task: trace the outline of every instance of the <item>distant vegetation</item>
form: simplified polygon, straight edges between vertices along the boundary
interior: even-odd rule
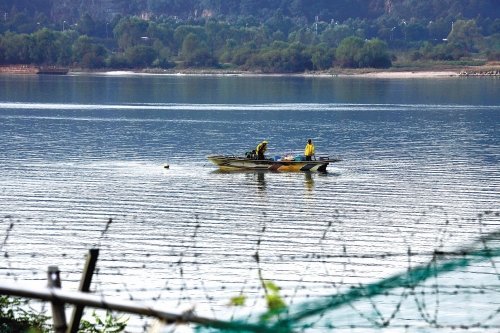
[[[48,317],[44,315],[31,310],[19,299],[5,296],[0,296],[0,332],[19,332],[42,333],[49,332],[48,325],[45,323],[48,321]]]
[[[225,68],[258,71],[269,73],[289,73],[330,69],[334,67],[357,68],[387,68],[398,62],[500,60],[500,3],[496,0],[296,0],[234,0],[230,1],[212,0],[5,0],[0,3],[0,65],[24,64],[69,66],[83,69],[196,68]]]
[[[0,332],[5,333],[17,333],[21,332],[34,333],[49,333],[54,331],[49,323],[50,317],[31,308],[28,302],[15,297],[0,296]],[[91,317],[91,321],[84,319],[80,321],[79,333],[119,333],[125,330],[127,319],[121,317],[117,317],[108,311],[102,317],[93,312]]]

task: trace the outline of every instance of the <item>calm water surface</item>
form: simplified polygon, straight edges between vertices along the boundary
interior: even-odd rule
[[[254,312],[263,308],[258,271],[281,286],[287,303],[299,302],[307,297],[332,294],[351,285],[372,282],[407,269],[409,264],[408,249],[415,253],[412,263],[427,262],[433,249],[457,249],[500,227],[498,214],[477,215],[492,210],[498,212],[500,199],[500,80],[487,78],[469,78],[392,80],[343,78],[162,76],[87,76],[0,76],[0,207],[4,258],[0,270],[1,279],[44,284],[46,266],[60,265],[64,288],[76,288],[87,248],[99,247],[101,251],[94,289],[106,296],[147,301],[166,306],[172,311],[195,306],[199,315],[222,318],[235,312],[226,308],[229,299],[241,292],[252,297]],[[220,173],[205,158],[210,153],[242,154],[263,139],[270,140],[270,155],[302,151],[307,138],[313,138],[317,152],[343,157],[343,162],[329,166],[327,174],[287,173]],[[492,285],[495,297],[485,298],[473,323],[499,308],[498,280],[476,273],[474,283]],[[498,314],[487,322],[497,329],[500,324]],[[420,322],[401,313],[404,324]],[[395,308],[382,299],[389,316]],[[446,302],[442,299],[440,312],[446,312]],[[255,260],[254,253],[259,252],[260,266]],[[385,254],[401,254],[387,258]]]

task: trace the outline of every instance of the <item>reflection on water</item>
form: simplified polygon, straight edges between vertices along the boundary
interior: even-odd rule
[[[392,80],[346,78],[264,77],[230,77],[152,76],[114,77],[107,76],[23,77],[2,76],[0,78],[0,101],[45,103],[56,102],[71,104],[75,103],[106,104],[168,103],[207,104],[219,103],[224,104],[294,103],[312,103],[381,104],[438,105],[498,105],[497,93],[498,85],[494,78],[476,78],[458,79],[454,78],[433,80],[426,79]]]
[[[261,190],[265,190],[266,186],[265,177],[265,173],[263,172],[257,172],[257,177],[258,189]]]
[[[308,191],[312,191],[314,187],[314,182],[313,177],[311,173],[312,172],[306,172],[304,173],[305,177],[305,182],[306,188]]]
[[[282,180],[287,178],[285,177],[291,178],[304,177],[304,186],[307,191],[311,191],[314,189],[315,183],[314,177],[320,176],[332,176],[339,177],[341,173],[336,173],[322,172],[314,173],[306,171],[307,172],[282,172],[262,170],[226,170],[216,169],[210,172],[215,175],[220,174],[229,176],[239,174],[244,175],[249,180],[249,184],[255,183],[257,185],[256,188],[261,191],[265,191],[267,186],[266,181],[266,177],[274,178],[273,182],[279,183],[277,179]]]

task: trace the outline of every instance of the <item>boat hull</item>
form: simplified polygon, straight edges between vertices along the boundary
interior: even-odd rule
[[[64,67],[48,66],[42,66],[38,68],[37,74],[56,75],[65,75],[69,72],[69,68]]]
[[[264,170],[284,172],[298,172],[302,171],[315,172],[326,172],[327,166],[331,163],[341,161],[338,159],[327,159],[308,161],[285,161],[263,160],[259,160],[241,157],[218,155],[212,155],[207,157],[209,160],[223,170]]]

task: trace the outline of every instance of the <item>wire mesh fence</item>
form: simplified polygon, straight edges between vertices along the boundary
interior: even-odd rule
[[[70,221],[52,221],[11,216],[2,217],[1,240],[2,264],[0,268],[0,280],[20,282],[45,287],[47,265],[59,265],[64,290],[77,290],[86,249],[99,248],[101,253],[91,288],[92,293],[103,297],[150,304],[157,308],[177,313],[192,313],[230,323],[233,331],[313,332],[336,331],[418,331],[431,332],[464,331],[497,332],[500,328],[500,212],[486,211],[470,217],[455,217],[439,207],[433,207],[415,217],[412,223],[402,223],[388,212],[362,210],[338,211],[305,230],[262,214],[260,221],[250,225],[244,221],[226,221],[221,217],[193,215],[190,221],[148,221],[132,216],[116,216],[75,224]],[[153,322],[150,318],[130,315],[127,330],[135,332],[148,330]],[[172,324],[164,330],[179,333],[187,329],[202,332],[213,332],[221,330],[200,325]],[[30,301],[27,305],[41,311],[47,311],[47,304]],[[269,309],[271,296],[282,305]],[[269,280],[276,288],[268,287]],[[86,308],[87,315],[93,310]]]

